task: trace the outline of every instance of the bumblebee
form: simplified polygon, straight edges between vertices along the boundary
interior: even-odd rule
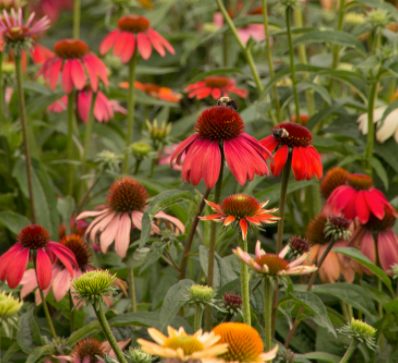
[[[229,98],[230,97],[221,97],[217,102],[217,106],[225,106],[230,108],[236,111],[238,110],[238,105],[237,101],[234,100]]]
[[[274,137],[279,138],[288,138],[290,136],[288,131],[284,128],[280,128],[276,129],[272,129],[271,132],[272,133]]]

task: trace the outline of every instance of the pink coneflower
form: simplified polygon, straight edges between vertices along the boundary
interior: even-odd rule
[[[121,106],[117,101],[108,100],[106,96],[99,90],[97,94],[94,107],[94,117],[99,123],[103,122],[107,123],[109,120],[114,118],[114,112],[118,112],[123,114],[127,114],[127,110]],[[86,125],[88,121],[93,93],[89,87],[85,87],[82,91],[78,91],[76,97],[76,109],[79,117]],[[47,107],[47,113],[55,112],[56,113],[61,113],[67,110],[67,96],[64,96]]]
[[[118,24],[118,28],[107,35],[102,42],[100,46],[100,54],[103,55],[109,51],[113,46],[113,52],[116,57],[119,57],[122,63],[127,63],[132,57],[137,47],[143,59],[147,60],[151,56],[152,46],[163,58],[166,54],[165,47],[173,56],[175,52],[173,48],[160,34],[150,27],[150,23],[148,19],[139,15],[126,15],[119,19]]]
[[[357,246],[365,256],[367,256],[375,264],[377,259],[385,272],[392,276],[391,268],[394,264],[398,264],[398,238],[392,229],[397,218],[395,213],[384,205],[384,217],[380,219],[371,213],[368,220],[365,224],[358,226],[351,240],[350,245]],[[365,269],[366,273],[371,274],[369,270]]]
[[[278,176],[282,170],[288,158],[289,152],[292,152],[292,169],[296,180],[310,180],[315,175],[318,180],[323,176],[323,169],[320,157],[317,151],[311,144],[313,138],[311,132],[304,126],[291,122],[283,122],[274,127],[271,131],[272,135],[260,141],[262,145],[271,151],[277,150],[275,154],[275,160],[270,165],[273,176]]]
[[[125,177],[113,183],[108,193],[106,201],[107,203],[101,210],[93,211],[85,211],[78,216],[76,220],[85,219],[91,217],[96,217],[90,224],[85,235],[90,237],[93,242],[99,240],[102,252],[106,254],[110,245],[115,241],[115,252],[122,258],[126,257],[130,241],[130,234],[131,228],[137,228],[142,230],[142,222],[143,212],[148,202],[148,194],[145,188],[138,182],[130,177]],[[176,233],[184,233],[185,229],[184,224],[176,218],[168,215],[163,212],[158,212],[154,217],[155,219],[172,225]],[[152,222],[151,233],[161,233],[160,228]]]
[[[163,148],[158,159],[158,164],[163,165],[170,165],[171,158],[175,150],[178,148],[179,144],[175,144],[168,147]],[[172,164],[171,167],[173,170],[177,170],[181,171],[182,170],[182,166],[177,164]],[[184,154],[181,159],[183,163],[185,159],[185,155]]]
[[[101,60],[95,55],[89,52],[89,48],[83,41],[74,39],[66,39],[55,43],[54,50],[55,55],[47,60],[43,65],[39,72],[49,84],[52,90],[56,88],[60,74],[62,74],[62,86],[64,90],[68,94],[72,92],[74,88],[81,90],[85,87],[86,81],[86,72],[88,73],[91,89],[97,92],[98,88],[98,76],[106,86],[108,86],[107,69]]]
[[[238,112],[226,106],[213,106],[202,112],[195,124],[194,129],[197,133],[191,136],[180,144],[173,154],[170,162],[170,166],[175,158],[176,162],[180,166],[181,158],[186,155],[183,165],[182,174],[183,181],[197,186],[202,178],[208,188],[213,188],[218,179],[222,160],[221,155],[223,154],[232,173],[239,183],[242,185],[248,180],[253,180],[255,174],[262,176],[269,173],[266,161],[266,155],[273,159],[271,153],[254,138],[244,132],[244,124]]]
[[[74,276],[74,268],[77,267],[77,262],[72,252],[66,247],[56,242],[50,241],[50,236],[47,230],[38,225],[30,225],[21,230],[17,238],[18,242],[13,246],[4,254],[0,258],[0,280],[3,281],[7,277],[7,283],[10,288],[15,288],[20,282],[24,273],[30,257],[34,259],[36,266],[37,279],[41,289],[46,289],[50,284],[52,276],[52,263],[58,259],[68,270],[71,275]]]
[[[88,245],[79,235],[73,234],[64,237],[60,240],[60,244],[70,249],[74,256],[77,262],[77,268],[74,269],[74,273],[72,276],[67,268],[57,261],[52,266],[52,277],[50,285],[44,290],[45,297],[52,289],[55,301],[60,301],[65,297],[66,293],[70,290],[72,281],[73,281],[80,277],[84,272],[97,270],[98,268],[90,264],[92,256]],[[37,288],[37,281],[34,269],[28,269],[24,274],[21,283],[23,285],[21,291],[21,297],[22,299]],[[35,299],[37,305],[41,304],[41,297],[39,291],[36,289]],[[104,301],[108,306],[112,306],[112,299],[104,295]],[[116,283],[127,295],[127,293],[120,279],[116,279]],[[75,305],[79,300],[74,299]]]
[[[262,203],[258,203],[257,199],[251,196],[243,194],[235,194],[224,199],[220,205],[205,200],[206,202],[217,214],[209,215],[210,216],[200,217],[201,220],[213,220],[218,222],[222,222],[225,227],[232,223],[239,224],[242,232],[242,237],[244,241],[246,239],[247,231],[249,225],[260,227],[263,223],[268,224],[276,223],[280,218],[271,214],[279,209],[275,208],[270,210],[262,209],[267,205],[268,201]]]
[[[195,97],[198,99],[202,99],[211,96],[216,100],[223,96],[228,97],[230,92],[235,94],[242,98],[246,98],[248,95],[248,91],[244,89],[238,88],[236,87],[236,83],[234,79],[228,79],[227,77],[219,76],[210,76],[201,81],[195,83],[186,87],[184,91],[188,93],[188,97],[191,98]]]
[[[255,249],[255,258],[252,258],[251,255],[244,251],[239,247],[231,251],[256,272],[262,274],[273,276],[298,275],[308,274],[317,270],[316,265],[308,266],[303,266],[302,263],[307,259],[308,255],[307,253],[303,253],[302,255],[291,262],[290,263],[286,260],[284,258],[291,248],[288,244],[278,255],[270,253],[267,254],[261,247],[261,242],[257,241]]]
[[[35,12],[39,15],[46,15],[54,22],[57,20],[62,10],[67,9],[71,9],[73,6],[73,0],[40,0],[37,2],[31,0],[31,11]]]
[[[357,216],[362,224],[366,224],[367,223],[371,213],[378,219],[383,219],[385,215],[385,207],[388,209],[396,216],[396,212],[386,199],[382,192],[373,187],[373,180],[369,176],[361,174],[350,174],[345,185],[342,185],[333,190],[327,201],[333,214],[343,213],[346,219],[354,220]]]
[[[25,25],[23,21],[23,15],[22,10],[23,9],[19,8],[17,14],[12,7],[10,16],[4,9],[3,14],[3,18],[0,22],[0,38],[7,44],[14,44],[23,42],[30,39],[34,36],[44,31],[49,28],[50,24],[49,20],[46,16],[41,19],[32,25],[33,20],[35,14],[32,12]]]
[[[32,61],[36,64],[44,64],[45,61],[53,56],[53,52],[47,48],[39,44],[35,43],[32,48],[30,52],[32,59]]]

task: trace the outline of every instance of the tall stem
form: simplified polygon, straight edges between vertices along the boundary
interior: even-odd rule
[[[80,17],[81,7],[80,0],[74,0],[74,4],[73,23],[73,38],[75,39],[79,39],[80,33]]]
[[[86,163],[90,147],[90,143],[94,124],[94,111],[97,95],[98,94],[93,92],[91,102],[88,120],[87,123],[85,130],[84,146],[82,162],[84,169],[85,167],[85,163]]]
[[[68,96],[68,124],[67,147],[67,158],[69,162],[68,164],[67,179],[67,194],[72,196],[73,188],[73,180],[74,168],[71,162],[73,158],[73,136],[74,114],[74,109],[75,93],[73,90]]]
[[[343,27],[344,14],[345,10],[345,1],[347,0],[340,0],[339,10],[337,27],[336,31],[341,31]],[[337,68],[339,62],[339,58],[340,52],[339,45],[335,45],[333,48],[333,55],[332,68],[335,69]]]
[[[196,214],[191,226],[185,245],[183,254],[179,270],[180,272],[179,276],[179,280],[185,279],[187,265],[193,240],[199,220],[199,217],[202,215],[205,204],[205,199],[207,199],[211,191],[211,189],[207,188],[200,202],[197,214]]]
[[[373,117],[374,110],[377,94],[376,94],[378,86],[378,76],[372,84],[369,97],[368,106],[368,127],[367,142],[365,150],[365,156],[369,167],[371,170],[370,160],[373,155],[373,151],[375,134],[375,129]]]
[[[272,307],[273,293],[272,282],[271,277],[263,277],[264,295],[264,312],[265,344],[265,351],[270,351],[272,347],[272,340],[271,342],[272,334],[272,317],[273,305]]]
[[[136,62],[138,55],[138,50],[136,49],[129,63],[129,85],[128,102],[128,106],[127,129],[125,143],[126,149],[131,144],[131,139],[133,131],[134,123],[135,98],[135,88],[134,86],[136,70]],[[126,150],[125,159],[124,158],[122,172],[126,174],[128,170],[128,166],[129,156],[128,151]]]
[[[291,71],[292,85],[293,92],[295,105],[295,109],[296,119],[299,124],[300,122],[300,114],[298,94],[297,91],[296,78],[294,66],[294,52],[292,39],[291,26],[291,17],[292,9],[289,5],[286,8],[286,22],[288,39],[289,47],[290,67]]]
[[[102,300],[99,305],[99,309],[97,310],[93,304],[93,306],[95,313],[103,331],[103,332],[111,346],[117,357],[120,363],[128,363],[119,346],[112,332],[104,313],[102,305],[104,305],[103,304]]]
[[[269,73],[271,78],[275,75],[272,57],[272,55],[269,37],[268,26],[268,15],[267,0],[262,0],[262,8],[264,28],[265,37],[266,45],[266,52],[269,69]],[[273,90],[275,106],[277,115],[278,123],[282,123],[282,116],[280,107],[279,98],[276,85],[272,87]]]
[[[15,57],[17,87],[19,104],[21,125],[23,137],[24,150],[25,154],[25,161],[27,177],[29,199],[30,203],[32,224],[36,224],[36,213],[35,208],[33,188],[32,165],[30,147],[29,145],[28,128],[26,110],[24,93],[22,83],[22,69],[21,56],[19,55]]]
[[[201,330],[202,324],[203,310],[204,310],[200,304],[195,304],[195,308],[194,323],[194,330],[192,331],[197,332],[200,328]]]
[[[347,363],[349,360],[351,356],[357,347],[358,345],[358,341],[355,339],[353,339],[350,344],[347,350],[344,355],[340,361],[340,363]]]
[[[75,323],[74,308],[74,304],[71,292],[69,290],[69,299],[70,317],[70,332],[71,334],[74,332],[75,328]]]
[[[131,303],[132,312],[136,312],[137,311],[136,294],[135,286],[134,273],[133,269],[130,269],[129,267],[128,271],[129,289],[129,291]]]
[[[3,67],[3,52],[0,52],[0,121],[3,122],[5,118],[4,105],[3,84],[3,78],[2,73]]]
[[[217,228],[217,222],[211,221],[210,231],[209,246],[208,265],[207,284],[209,287],[213,287],[214,269],[215,250],[216,246]],[[220,200],[222,183],[223,178],[224,162],[224,155],[222,147],[221,149],[221,159],[220,172],[218,180],[216,184],[215,189],[214,203],[219,204]],[[211,319],[211,306],[207,305],[205,309],[205,331],[210,331],[212,326]]]
[[[243,319],[245,324],[251,325],[251,317],[250,302],[249,283],[249,279],[248,268],[247,264],[240,260],[240,272],[242,301]],[[248,251],[247,240],[243,240],[241,232],[239,230],[238,235],[238,239],[239,245],[242,250],[247,253]]]

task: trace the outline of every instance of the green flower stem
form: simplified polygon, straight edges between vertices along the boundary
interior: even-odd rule
[[[149,177],[152,178],[154,174],[154,170],[156,165],[156,159],[153,159],[151,163],[151,166],[150,173]]]
[[[291,72],[292,86],[294,98],[295,106],[295,110],[296,118],[297,122],[300,122],[300,114],[298,94],[297,91],[296,78],[294,66],[294,52],[292,39],[291,24],[291,17],[292,9],[289,5],[286,8],[286,23],[288,39],[289,47],[290,66]]]
[[[271,277],[263,277],[264,297],[264,311],[265,345],[265,351],[270,351],[272,348],[272,323],[271,325],[272,320],[272,316],[273,308],[272,304],[273,298],[273,293],[272,282]]]
[[[241,277],[240,275],[241,283],[242,304],[243,316],[243,320],[245,324],[251,325],[251,318],[250,301],[249,284],[249,280],[248,265],[241,261],[240,262],[240,269]],[[247,240],[243,240],[242,235],[240,229],[238,232],[238,240],[240,248],[245,252],[248,252]]]
[[[133,269],[129,268],[128,269],[128,273],[129,287],[129,291],[131,303],[132,312],[136,312],[137,310],[136,293],[135,286],[134,273]]]
[[[260,93],[262,92],[263,88],[253,57],[250,50],[246,48],[246,47],[241,40],[237,32],[237,30],[230,16],[229,15],[227,10],[221,0],[215,0],[219,7],[221,12],[222,12],[223,16],[229,27],[240,47],[248,63],[252,73],[257,88]]]
[[[350,344],[347,350],[344,355],[340,361],[340,363],[347,363],[349,360],[351,356],[357,347],[358,345],[358,341],[355,339],[353,339]]]
[[[83,196],[81,200],[79,205],[76,210],[76,215],[80,214],[80,213],[84,206],[86,201],[88,198],[90,194],[101,178],[105,171],[103,168],[100,173],[97,176],[95,180],[87,190]]]
[[[367,141],[365,150],[365,157],[369,168],[371,171],[371,167],[370,160],[373,155],[374,142],[375,134],[375,125],[373,121],[373,117],[375,105],[377,94],[379,75],[378,75],[372,84],[369,97],[368,104],[368,126]]]
[[[205,199],[207,199],[212,189],[207,188],[201,200],[199,205],[197,214],[195,216],[193,221],[186,241],[182,258],[179,270],[180,272],[179,276],[179,280],[185,279],[188,259],[189,259],[190,252],[193,240],[199,220],[199,218],[202,214],[205,206]]]
[[[73,21],[73,38],[75,39],[79,39],[80,33],[80,17],[81,7],[80,0],[74,0],[74,4]]]
[[[263,19],[265,36],[266,44],[266,52],[269,69],[269,73],[271,78],[275,75],[272,57],[270,42],[269,37],[270,39],[268,28],[268,15],[267,0],[262,0],[262,5]],[[279,98],[276,85],[272,86],[274,97],[274,102],[276,110],[278,122],[279,123],[283,122],[282,117],[280,105]]]
[[[0,363],[1,363],[1,354],[2,356],[1,351],[1,333],[0,336]],[[0,322],[1,324],[1,319]]]
[[[84,145],[83,155],[82,162],[84,169],[85,167],[85,163],[86,163],[90,147],[90,143],[94,124],[94,111],[97,95],[98,94],[93,92],[92,97],[88,119],[85,132]]]
[[[31,215],[32,223],[35,224],[36,222],[36,215],[34,199],[33,186],[32,165],[31,156],[31,152],[29,144],[28,127],[26,111],[25,100],[24,92],[22,82],[22,69],[21,56],[15,56],[16,76],[19,105],[21,125],[23,137],[24,150],[25,154],[25,161],[27,177],[29,199],[31,211]]]
[[[202,327],[202,318],[204,309],[203,308],[200,304],[195,304],[195,308],[194,323],[194,327],[193,331],[196,332]]]
[[[127,149],[131,143],[131,139],[133,131],[134,123],[135,98],[135,89],[134,85],[136,73],[136,63],[138,55],[138,50],[136,49],[129,63],[129,85],[128,102],[128,106],[127,129],[125,142],[126,150],[126,154],[123,163],[122,173],[127,173],[128,167],[129,155]]]
[[[5,118],[4,102],[3,85],[2,67],[3,65],[3,52],[0,52],[0,122],[3,122]]]
[[[141,159],[136,159],[136,162],[134,171],[133,175],[137,175],[139,170],[140,165],[142,161]]]
[[[214,271],[214,264],[216,244],[217,230],[217,222],[211,221],[210,230],[209,246],[208,265],[207,284],[209,287],[213,287]],[[221,194],[221,190],[223,177],[224,163],[224,155],[222,147],[221,149],[221,159],[220,172],[218,180],[216,184],[215,189],[214,203],[219,205]],[[205,331],[210,331],[212,326],[211,317],[211,306],[207,305],[205,309]]]
[[[70,333],[72,334],[75,330],[75,323],[74,304],[71,292],[69,290],[69,300],[70,318]]]
[[[102,307],[103,303],[102,300],[99,304],[99,309],[97,310],[93,304],[93,306],[95,313],[103,331],[103,332],[111,346],[116,355],[116,356],[120,363],[128,363],[113,334],[107,320]]]
[[[73,138],[74,116],[74,109],[75,95],[75,91],[72,91],[68,96],[68,124],[67,147],[67,158],[69,162],[67,168],[68,169],[67,174],[67,195],[72,195],[73,189],[73,180],[74,168],[71,162],[73,158]]]

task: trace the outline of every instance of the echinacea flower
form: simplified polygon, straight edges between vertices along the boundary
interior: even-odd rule
[[[188,97],[191,98],[196,97],[198,100],[211,96],[217,101],[221,96],[230,97],[229,92],[233,93],[237,95],[242,98],[246,98],[248,95],[248,91],[240,88],[236,88],[236,83],[234,79],[228,79],[227,77],[219,76],[211,76],[206,78],[202,81],[197,82],[186,87],[184,91],[188,93]]]
[[[332,250],[327,255],[323,263],[318,272],[322,282],[327,282],[331,283],[335,282],[340,278],[340,274],[342,274],[347,282],[352,282],[355,277],[355,272],[361,273],[362,271],[360,265],[353,260],[345,257],[345,256]],[[304,265],[310,265],[315,261],[319,261],[326,249],[330,241],[330,238],[326,237],[325,229],[328,219],[328,218],[320,214],[313,219],[307,226],[306,237],[311,243],[312,245],[307,261],[304,261]],[[348,247],[349,242],[342,239],[334,243],[334,247]]]
[[[377,346],[375,336],[377,329],[366,323],[360,320],[352,318],[350,323],[349,323],[338,330],[341,333],[346,335],[352,339],[354,339],[361,343],[365,343],[368,348],[375,351]]]
[[[40,0],[38,1],[31,1],[30,3],[31,11],[35,12],[39,15],[46,15],[54,22],[57,20],[62,10],[67,9],[71,9],[73,6],[73,0]]]
[[[143,339],[137,339],[137,341],[141,346],[144,352],[166,358],[177,358],[183,361],[194,360],[199,360],[205,363],[207,359],[214,358],[218,355],[225,353],[227,350],[227,344],[217,344],[221,338],[213,332],[207,333],[209,332],[202,333],[202,328],[192,335],[188,335],[182,326],[178,331],[169,326],[168,329],[168,337],[163,334],[155,328],[149,328],[148,333],[156,343],[149,342]]]
[[[77,266],[77,262],[72,252],[66,247],[56,242],[50,241],[50,236],[47,230],[38,225],[29,225],[21,230],[17,238],[18,242],[11,247],[7,252],[0,257],[0,280],[3,281],[7,278],[7,283],[11,289],[18,286],[26,269],[30,256],[34,259],[38,283],[41,289],[45,289],[50,285],[52,276],[52,263],[58,259],[68,270],[73,277],[74,270]]]
[[[384,206],[384,216],[381,220],[371,213],[368,221],[364,224],[358,226],[353,235],[350,245],[359,247],[360,251],[374,263],[379,262],[384,271],[391,276],[393,275],[391,269],[394,264],[398,264],[398,238],[392,229],[395,223],[397,216],[388,208]],[[364,269],[365,273],[372,274],[368,269]]]
[[[165,47],[173,56],[175,52],[173,48],[160,34],[150,27],[150,23],[148,19],[139,15],[127,15],[122,17],[118,21],[118,29],[112,31],[104,38],[100,46],[100,54],[103,55],[109,51],[113,46],[113,52],[115,56],[120,58],[121,62],[125,63],[129,62],[137,48],[143,59],[147,60],[151,55],[153,46],[156,51],[163,57],[166,55]]]
[[[268,352],[264,352],[264,346],[261,338],[256,329],[247,324],[235,322],[228,322],[217,325],[212,332],[221,337],[220,342],[228,345],[228,351],[218,357],[219,362],[232,363],[262,363],[274,359],[278,350],[278,344]]]
[[[310,180],[315,175],[318,180],[323,176],[323,169],[320,157],[317,151],[311,144],[313,136],[307,128],[301,125],[291,122],[283,122],[274,127],[271,131],[272,134],[259,142],[270,151],[277,150],[274,157],[276,161],[272,161],[270,165],[273,176],[278,176],[282,170],[288,159],[289,153],[291,153],[292,161],[292,169],[296,180]]]
[[[170,165],[171,158],[176,149],[178,148],[179,144],[175,144],[163,148],[160,153],[157,162],[160,165]],[[182,166],[177,164],[171,164],[171,169],[180,171],[182,170]],[[185,159],[185,155],[184,154],[181,159],[183,163]]]
[[[30,51],[33,63],[38,64],[42,64],[48,59],[53,56],[53,52],[47,48],[42,45],[35,43]]]
[[[107,70],[104,64],[97,56],[90,52],[87,44],[80,40],[74,39],[65,39],[57,42],[54,46],[54,56],[46,60],[39,72],[38,75],[42,74],[45,80],[53,91],[56,88],[60,74],[62,74],[62,86],[65,93],[69,94],[75,89],[82,90],[86,84],[86,72],[87,72],[91,89],[96,93],[98,89],[98,76],[107,87],[108,85]]]
[[[0,10],[11,10],[12,8],[16,10],[24,6],[24,1],[22,0],[1,0],[0,3]]]
[[[343,213],[346,219],[354,220],[357,216],[362,224],[367,223],[371,213],[378,219],[383,219],[385,214],[385,210],[384,206],[396,215],[395,211],[381,191],[373,187],[373,179],[367,175],[359,174],[350,174],[345,185],[342,185],[334,189],[327,200],[331,213],[336,214]]]
[[[194,128],[195,134],[191,136],[180,144],[174,152],[170,161],[171,166],[175,158],[178,166],[183,156],[186,155],[183,165],[182,172],[182,180],[197,186],[202,178],[203,178],[207,188],[213,188],[218,180],[222,159],[222,155],[224,155],[228,166],[236,179],[242,186],[247,180],[252,181],[255,174],[262,176],[269,173],[266,161],[267,156],[272,157],[271,153],[264,147],[253,137],[244,132],[244,123],[238,112],[226,106],[213,106],[203,111],[196,121]]]
[[[99,122],[105,122],[105,123],[114,118],[114,112],[119,112],[125,115],[128,111],[120,105],[117,101],[108,100],[104,93],[97,91],[94,108],[94,118]],[[77,92],[76,97],[76,103],[77,113],[80,119],[86,124],[87,124],[90,112],[93,92],[87,85],[83,90]],[[67,110],[67,96],[63,96],[62,98],[49,105],[47,109],[47,113],[55,112],[56,113],[61,113]]]
[[[3,12],[3,18],[0,22],[0,39],[4,41],[11,48],[16,48],[20,46],[24,46],[24,42],[32,40],[32,37],[44,31],[49,28],[50,24],[49,20],[46,16],[41,19],[32,25],[35,14],[32,13],[24,25],[22,10],[20,7],[16,13],[12,7],[9,15],[5,9]]]
[[[71,234],[75,234],[79,236],[84,236],[86,230],[89,224],[85,221],[81,220],[80,221],[76,221],[76,215],[72,215],[71,219],[70,220],[70,232]],[[60,224],[59,227],[59,239],[62,240],[66,235],[66,227],[64,224]]]
[[[82,212],[77,218],[77,220],[84,219],[91,217],[96,217],[89,225],[85,234],[90,237],[94,242],[98,237],[102,252],[106,254],[110,245],[115,241],[115,252],[122,258],[126,257],[127,252],[130,242],[130,234],[131,228],[137,228],[142,230],[142,222],[143,212],[148,202],[148,194],[145,188],[138,182],[129,176],[114,182],[108,192],[106,203],[101,210]],[[175,229],[176,233],[184,233],[185,229],[184,224],[176,218],[168,215],[163,212],[158,212],[154,217],[155,220],[159,220],[173,225]],[[160,233],[160,229],[156,224],[152,222],[151,233]]]
[[[134,87],[139,90],[154,98],[174,103],[179,103],[182,97],[181,94],[177,94],[171,89],[167,87],[162,87],[154,84],[148,83],[143,84],[143,83],[136,81],[134,83]],[[129,89],[129,82],[122,82],[118,85],[124,89]]]
[[[345,185],[349,177],[350,173],[342,168],[340,167],[334,167],[328,171],[322,180],[320,184],[320,192],[324,199],[328,199],[332,192],[338,187],[342,185]]]
[[[252,268],[255,272],[273,277],[292,275],[300,275],[312,273],[318,269],[315,265],[309,266],[305,266],[301,264],[308,258],[308,254],[304,253],[299,257],[289,263],[288,261],[284,259],[291,247],[289,245],[285,246],[279,254],[266,253],[261,247],[261,242],[257,241],[255,249],[255,258],[253,258],[239,247],[232,250],[234,254],[240,258],[245,263]]]
[[[205,200],[206,202],[217,214],[209,215],[210,216],[200,217],[201,220],[213,220],[217,222],[223,222],[224,227],[234,223],[239,224],[242,232],[242,237],[244,241],[246,238],[247,232],[249,225],[260,227],[263,223],[268,224],[277,223],[275,222],[281,218],[270,214],[278,210],[276,207],[270,210],[262,209],[267,205],[268,201],[261,203],[258,202],[256,198],[245,194],[235,194],[224,199],[220,205]]]

